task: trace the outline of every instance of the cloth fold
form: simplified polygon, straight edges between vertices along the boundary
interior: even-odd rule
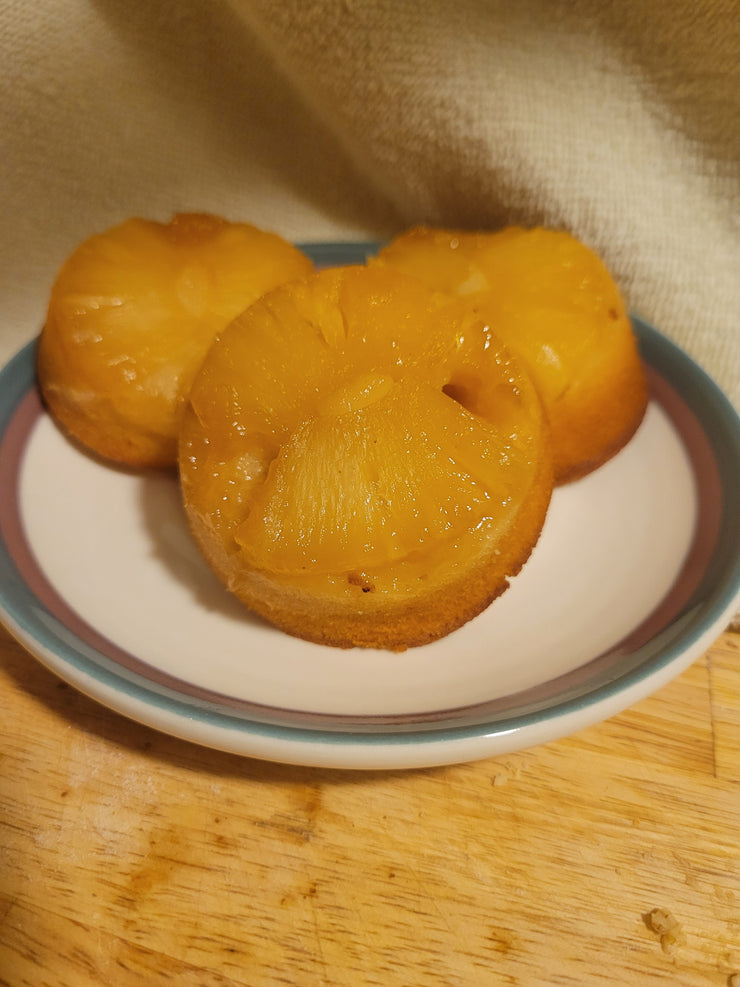
[[[0,242],[0,356],[3,362],[40,327],[51,279],[67,253],[85,236],[134,214],[166,219],[174,210],[210,210],[268,227],[294,240],[383,238],[417,222],[482,229],[512,223],[566,227],[599,251],[619,281],[631,307],[688,350],[740,408],[740,218],[740,20],[734,0],[652,1],[578,0],[567,2],[480,0],[281,0],[184,0],[122,5],[115,0],[41,0],[33,6],[11,0],[0,8],[0,135],[4,234]]]

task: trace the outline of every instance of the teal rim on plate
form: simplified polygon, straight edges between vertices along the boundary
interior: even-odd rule
[[[638,317],[632,320],[650,377],[653,399],[661,404],[684,445],[695,477],[699,504],[697,528],[690,553],[669,594],[643,624],[631,630],[619,644],[567,674],[520,693],[447,710],[391,716],[347,716],[279,708],[236,700],[161,674],[74,617],[41,573],[24,533],[19,488],[25,447],[42,410],[35,383],[35,343],[28,344],[0,373],[0,616],[8,628],[37,659],[96,699],[141,722],[207,745],[280,760],[351,767],[413,766],[449,762],[523,746],[557,736],[623,708],[682,670],[714,641],[740,602],[740,419],[718,387],[682,350]],[[319,266],[363,262],[378,246],[371,243],[301,245]],[[480,745],[456,755],[456,743],[468,740]]]

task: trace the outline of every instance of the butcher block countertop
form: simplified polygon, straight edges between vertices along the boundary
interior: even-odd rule
[[[733,985],[740,981],[740,635],[728,632],[680,677],[628,711],[569,738],[505,757],[438,769],[373,773],[291,767],[222,754],[169,737],[115,715],[57,679],[0,629],[0,984],[15,987],[293,985],[420,987],[435,985]]]

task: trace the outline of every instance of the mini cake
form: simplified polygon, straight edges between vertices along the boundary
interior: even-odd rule
[[[327,270],[270,291],[231,323],[212,345],[192,385],[180,437],[180,473],[185,507],[197,542],[217,575],[248,607],[288,633],[323,644],[400,650],[435,640],[466,623],[501,593],[529,556],[542,528],[553,485],[549,427],[531,381],[477,313],[401,273],[378,267],[346,267]]]
[[[78,441],[104,458],[134,466],[168,466],[176,464],[178,427],[191,381],[215,335],[234,317],[266,291],[314,269],[307,257],[280,237],[251,226],[201,214],[179,214],[167,224],[135,218],[83,242],[63,265],[53,286],[38,351],[38,380],[49,410]]]

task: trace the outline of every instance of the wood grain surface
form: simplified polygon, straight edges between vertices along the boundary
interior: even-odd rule
[[[573,737],[499,759],[432,770],[364,774],[275,765],[213,752],[157,733],[107,711],[55,678],[0,629],[0,984],[12,987],[87,987],[174,984],[190,987],[289,985],[420,987],[443,985],[729,985],[740,968],[740,635],[727,633],[681,677],[632,709]],[[665,909],[678,925],[662,939],[648,917],[653,909]]]

